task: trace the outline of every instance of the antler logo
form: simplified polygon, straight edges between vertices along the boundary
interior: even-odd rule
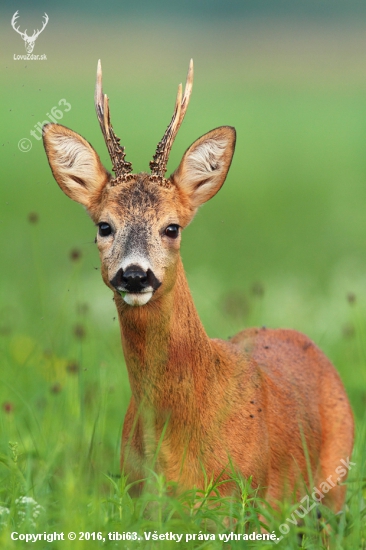
[[[16,27],[17,18],[19,17],[19,11],[16,11],[12,18],[11,23],[12,26],[15,31],[20,34],[20,35],[25,42],[25,47],[28,54],[32,53],[34,48],[35,42],[39,35],[45,28],[49,20],[48,15],[45,13],[43,17],[44,19],[42,28],[39,30],[34,30],[32,36],[28,36],[26,33],[27,29],[23,32],[19,31],[19,27],[20,26]]]

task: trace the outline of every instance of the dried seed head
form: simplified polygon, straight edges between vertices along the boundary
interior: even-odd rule
[[[76,374],[79,372],[80,368],[79,364],[75,361],[70,361],[67,366],[66,369],[70,374]]]
[[[60,383],[57,382],[51,386],[50,391],[51,393],[56,394],[60,393],[62,391],[62,387]]]
[[[10,413],[14,410],[14,404],[8,401],[2,404],[2,407],[5,413],[9,414]]]
[[[70,260],[74,262],[79,260],[81,258],[82,254],[81,250],[76,248],[72,249],[70,252],[69,258],[70,256]]]
[[[30,212],[28,215],[28,220],[30,224],[37,224],[39,220],[39,216],[38,213],[34,212]]]
[[[79,324],[77,326],[76,324],[73,330],[74,335],[76,338],[81,340],[85,338],[86,334],[86,331],[84,326]]]

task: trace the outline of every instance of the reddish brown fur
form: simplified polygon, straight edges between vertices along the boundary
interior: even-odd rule
[[[231,459],[234,467],[246,477],[253,476],[253,485],[262,487],[268,498],[278,500],[298,487],[298,494],[303,493],[302,479],[310,483],[304,451],[303,432],[309,454],[313,479],[311,488],[331,476],[336,480],[335,468],[351,455],[353,443],[353,422],[352,413],[340,378],[331,363],[306,336],[291,330],[251,329],[243,331],[227,342],[208,338],[196,313],[180,261],[172,296],[164,296],[149,307],[126,310],[121,299],[117,300],[123,346],[133,394],[125,420],[122,443],[122,464],[135,480],[143,478],[146,460],[153,455],[166,422],[167,428],[157,466],[170,480],[178,481],[182,487],[202,487],[205,481],[202,467],[211,475],[218,476]],[[346,486],[336,486],[325,496],[327,504],[337,510],[342,508]],[[147,416],[153,442],[144,440],[144,416]],[[137,428],[131,436],[131,430],[142,402]]]
[[[166,239],[163,228],[172,223],[185,227],[191,220],[198,207],[216,193],[224,181],[234,149],[235,133],[230,127],[219,128],[202,137],[188,149],[169,186],[160,186],[148,174],[139,174],[118,185],[110,184],[98,156],[87,142],[69,130],[53,124],[45,136],[46,148],[54,175],[63,190],[72,198],[85,205],[94,221],[113,224],[114,234],[98,240],[104,282],[113,290],[119,319],[122,342],[132,393],[123,429],[121,462],[131,481],[143,479],[161,441],[155,467],[170,480],[178,481],[180,488],[204,487],[204,470],[209,477],[230,477],[229,463],[245,477],[252,476],[253,482],[269,500],[275,501],[294,491],[299,495],[304,493],[303,480],[312,487],[332,476],[336,479],[335,469],[351,455],[353,443],[353,417],[345,391],[336,370],[318,348],[302,334],[287,330],[252,329],[241,332],[229,341],[208,338],[195,310],[179,254],[180,239]],[[161,285],[146,304],[140,307],[128,305],[110,282],[118,268],[130,228],[145,229],[151,263],[160,277]],[[344,502],[345,486],[335,486],[324,498],[330,507],[339,510]],[[219,490],[224,493],[232,490],[232,485],[224,484]],[[310,474],[307,468],[306,451],[310,461]]]

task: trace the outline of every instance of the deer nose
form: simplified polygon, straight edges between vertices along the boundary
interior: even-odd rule
[[[121,268],[116,274],[110,282],[118,290],[124,290],[133,293],[140,292],[150,285],[148,278],[148,274],[140,267],[136,265],[130,265],[125,271]]]
[[[110,284],[119,292],[124,291],[134,293],[141,292],[145,289],[149,288],[155,291],[161,286],[161,282],[156,277],[150,268],[145,272],[139,265],[131,265],[126,268],[125,272],[121,267],[117,272],[114,277],[110,280]]]
[[[139,292],[145,288],[149,284],[147,282],[148,278],[147,273],[143,271],[140,267],[136,266],[131,266],[122,274],[122,282],[125,289],[129,292]]]

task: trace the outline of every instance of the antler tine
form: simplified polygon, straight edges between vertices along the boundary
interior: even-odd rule
[[[22,37],[26,36],[26,30],[24,33],[19,30],[20,28],[20,26],[16,27],[17,20],[19,17],[19,10],[17,10],[13,16],[11,22],[11,24],[14,30],[19,33]]]
[[[109,104],[107,95],[103,93],[102,86],[102,70],[100,60],[98,60],[95,94],[95,105],[97,117],[107,146],[112,163],[113,169],[117,177],[132,172],[132,163],[125,161],[125,154],[124,147],[120,145],[120,139],[114,133],[110,120]]]
[[[170,123],[168,126],[162,139],[158,144],[157,148],[152,161],[150,161],[151,174],[164,177],[170,152],[176,136],[185,116],[189,102],[193,84],[193,61],[191,58],[189,66],[183,98],[182,97],[182,84],[179,85],[174,112]]]
[[[48,16],[45,12],[43,16],[44,20],[42,23],[42,27],[41,30],[37,29],[38,30],[34,30],[33,35],[34,36],[38,37],[41,32],[43,31],[49,20]]]
[[[14,14],[12,18],[11,23],[14,29],[17,30],[15,27],[15,22],[16,24],[18,17],[19,19],[19,10],[17,10]]]

